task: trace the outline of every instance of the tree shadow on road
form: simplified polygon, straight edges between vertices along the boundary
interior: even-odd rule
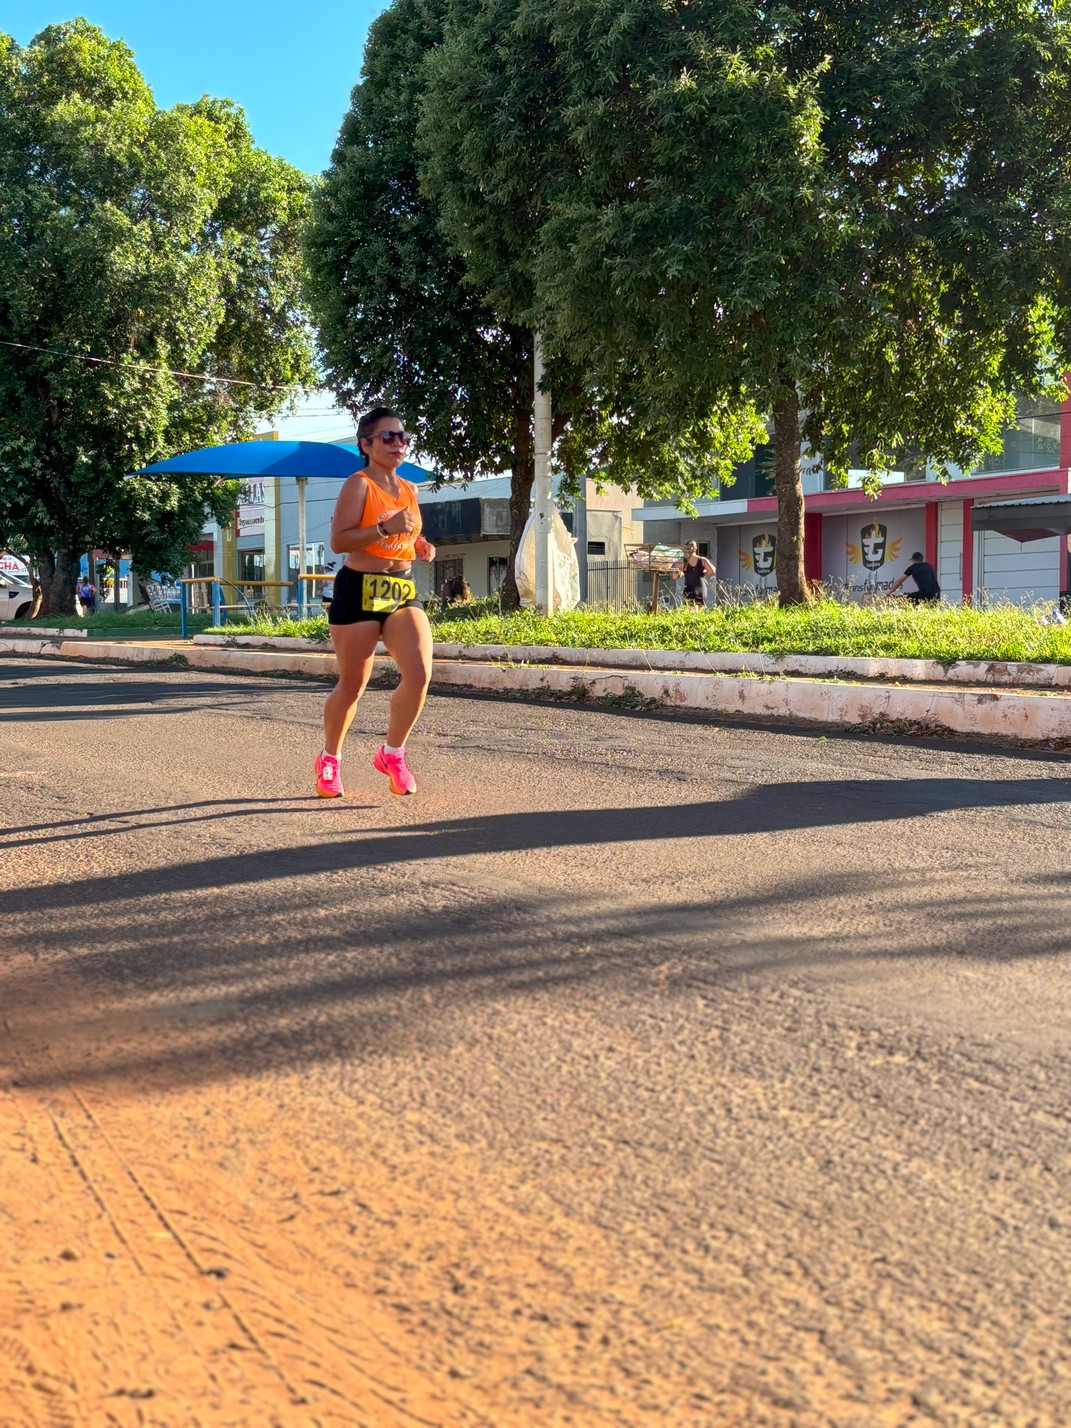
[[[221,702],[231,705],[248,703],[263,698],[265,681],[253,679],[247,681],[188,678],[153,679],[140,675],[116,685],[103,678],[81,679],[71,677],[65,670],[47,669],[53,680],[45,683],[43,674],[33,671],[37,682],[21,685],[26,676],[20,669],[19,683],[7,685],[3,690],[0,718],[1,723],[66,721],[75,719],[124,718],[146,714],[183,714],[217,708]],[[101,673],[129,673],[112,669]]]
[[[143,831],[172,828],[189,824],[238,819],[248,816],[308,814],[310,804],[316,807],[320,801],[315,793],[302,797],[251,797],[231,799],[205,800],[194,803],[85,815],[70,819],[0,829],[0,850],[95,838],[120,837]],[[367,807],[352,800],[346,800],[345,811],[358,812]]]
[[[19,1078],[24,1086],[119,1080],[132,1090],[143,1077],[176,1087],[331,1064],[357,1065],[426,1052],[472,1032],[472,1011],[481,1004],[529,1006],[545,999],[598,1019],[603,996],[619,1008],[622,996],[649,1012],[658,999],[689,991],[717,1001],[742,980],[772,969],[780,984],[819,967],[940,955],[977,957],[959,930],[980,916],[988,921],[1002,961],[1067,953],[1068,887],[1039,884],[1030,890],[1036,918],[1024,929],[1019,894],[948,896],[931,888],[908,903],[913,920],[936,929],[924,949],[913,934],[858,926],[770,932],[770,916],[838,897],[858,900],[876,892],[884,878],[877,872],[869,879],[798,879],[758,897],[747,890],[679,905],[652,902],[619,908],[579,908],[569,897],[487,898],[471,907],[384,907],[376,887],[320,889],[315,918],[298,914],[284,887],[229,910],[217,896],[180,923],[151,908],[103,909],[78,931],[76,948],[63,952],[70,935],[58,932],[43,940],[41,961],[8,967],[0,981],[0,993],[24,1044],[41,1049]],[[220,937],[221,919],[233,916],[231,934]]]
[[[849,827],[962,810],[1052,806],[1071,800],[1071,781],[1055,778],[991,782],[926,777],[894,783],[818,780],[753,787],[728,798],[667,807],[583,809],[441,820],[388,831],[339,830],[323,843],[258,850],[9,891],[3,937],[11,959],[0,978],[0,1004],[11,1009],[22,1039],[50,1049],[28,1071],[30,1082],[162,1076],[169,1085],[402,1054],[423,1048],[449,1012],[482,1000],[517,1001],[576,988],[585,1006],[611,986],[646,999],[668,985],[699,986],[717,995],[728,979],[773,969],[783,977],[868,958],[908,959],[946,955],[1010,960],[1067,953],[1071,879],[1047,875],[1005,888],[949,883],[927,872],[822,868],[812,876],[748,878],[747,865],[724,857],[724,840],[747,834]],[[578,902],[564,870],[552,886],[504,896],[488,855],[570,850],[569,867],[599,868],[607,847],[680,839],[704,881],[704,894],[684,901],[617,896],[609,883]],[[895,892],[900,921],[868,926],[867,903]],[[443,870],[411,887],[396,872],[435,859]],[[473,857],[469,902],[450,884]],[[915,823],[912,836],[939,837],[936,825]],[[969,945],[979,926],[987,929],[986,947]],[[181,811],[146,809],[129,817]]]
[[[242,886],[284,878],[292,880],[329,873],[494,853],[536,851],[668,840],[715,839],[880,823],[969,810],[1051,806],[1071,802],[1071,778],[988,780],[931,777],[890,781],[820,779],[758,785],[728,798],[648,807],[543,810],[447,819],[388,832],[372,831],[333,836],[330,841],[217,856],[200,861],[12,890],[4,898],[9,914],[84,907],[159,894]]]

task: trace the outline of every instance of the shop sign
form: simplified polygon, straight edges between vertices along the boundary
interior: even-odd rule
[[[0,552],[0,573],[30,584],[30,575],[28,567],[24,561],[10,552]]]
[[[237,533],[239,537],[253,535],[263,535],[265,527],[264,494],[264,482],[261,478],[244,482],[237,514]]]

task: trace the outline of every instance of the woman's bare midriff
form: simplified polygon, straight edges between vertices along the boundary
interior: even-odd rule
[[[409,575],[412,569],[412,562],[388,560],[384,558],[370,556],[354,557],[347,556],[344,562],[345,566],[359,573],[397,573]]]

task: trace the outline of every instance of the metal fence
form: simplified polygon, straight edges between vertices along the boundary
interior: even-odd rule
[[[588,593],[586,603],[589,608],[622,611],[641,611],[649,608],[652,592],[652,575],[628,563],[589,562],[587,578]],[[659,608],[675,608],[681,603],[680,591],[673,579],[663,576],[659,583]]]

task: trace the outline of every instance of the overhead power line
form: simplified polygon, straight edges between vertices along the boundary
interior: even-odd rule
[[[259,390],[293,393],[307,390],[299,386],[286,386],[254,382],[249,380],[206,375],[160,366],[131,363],[80,353],[60,351],[32,344],[0,339],[0,345],[32,351],[93,364],[110,365],[128,370],[170,375],[203,382],[227,385],[236,385]]]

